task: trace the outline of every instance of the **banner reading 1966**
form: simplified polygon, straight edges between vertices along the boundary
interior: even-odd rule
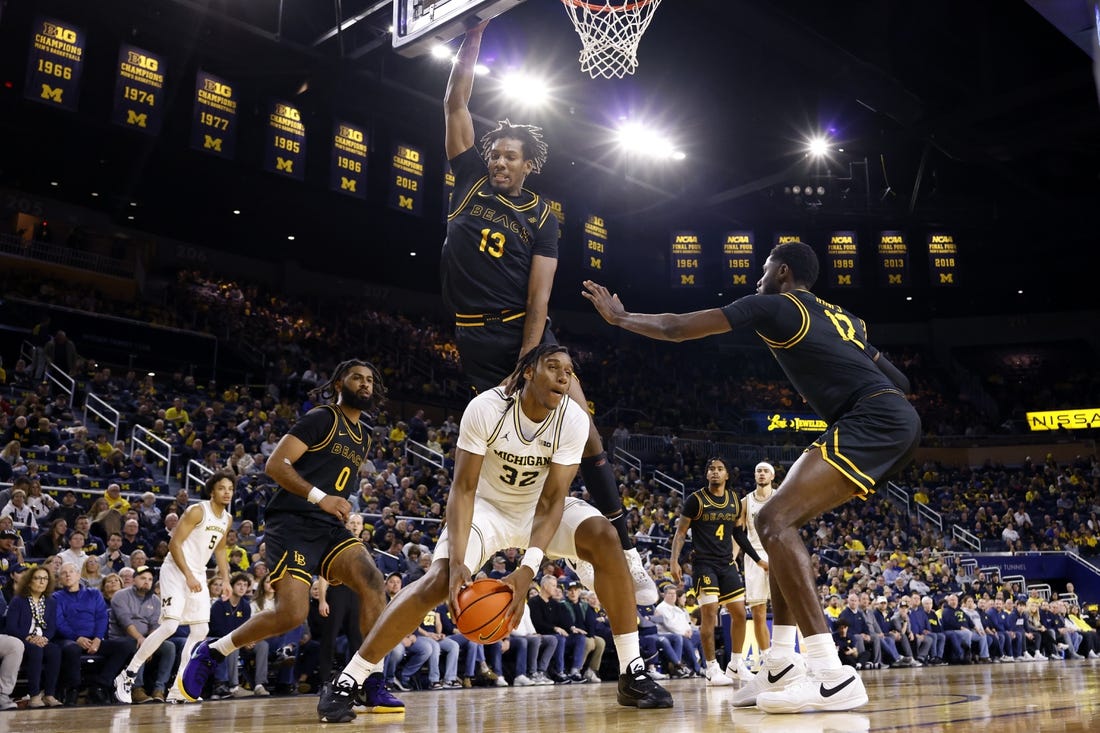
[[[239,99],[234,87],[224,80],[200,69],[196,75],[195,99],[192,123],[190,144],[193,149],[228,159],[233,159],[235,152]]]
[[[702,285],[701,278],[701,262],[702,246],[698,234],[686,231],[672,233],[670,258],[671,274],[671,287],[696,287]]]
[[[857,234],[853,231],[836,231],[831,234],[829,240],[827,248],[827,261],[829,268],[829,285],[833,287],[859,287],[859,259]]]
[[[73,111],[77,109],[79,97],[79,85],[83,67],[85,44],[85,34],[82,29],[70,24],[50,18],[38,16],[33,23],[24,94],[27,99]]]
[[[397,210],[417,215],[421,215],[423,199],[423,178],[424,174],[423,157],[420,150],[399,143],[394,145],[391,161],[390,191],[388,205]]]
[[[298,180],[304,180],[306,153],[306,133],[300,111],[292,105],[283,101],[274,100],[268,118],[268,143],[265,156],[264,170]]]
[[[928,235],[929,264],[931,281],[932,286],[953,286],[958,284],[957,265],[957,245],[954,239],[953,235],[941,232],[933,232]]]
[[[880,284],[887,287],[908,287],[910,284],[908,243],[903,232],[895,230],[888,230],[879,232],[877,249],[880,278]]]
[[[608,239],[608,233],[604,218],[594,214],[590,214],[585,218],[583,235],[584,243],[582,250],[583,268],[592,271],[602,271]]]
[[[736,231],[725,234],[723,245],[723,266],[722,287],[743,287],[755,283],[759,275],[756,271],[754,249],[754,233],[749,231]]]
[[[120,47],[112,120],[114,124],[152,135],[158,134],[163,120],[165,75],[163,60],[154,53],[123,43]]]
[[[368,144],[365,132],[361,127],[337,120],[334,124],[330,182],[330,188],[334,191],[361,199],[366,199]]]

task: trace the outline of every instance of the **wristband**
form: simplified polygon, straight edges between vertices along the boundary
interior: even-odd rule
[[[312,487],[306,497],[309,502],[313,504],[317,504],[327,496],[327,494],[317,487]]]
[[[538,574],[544,557],[544,553],[542,549],[535,547],[529,547],[525,552],[523,559],[520,566],[525,566],[531,569],[534,575]]]

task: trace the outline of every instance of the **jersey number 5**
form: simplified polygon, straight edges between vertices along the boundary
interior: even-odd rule
[[[505,472],[503,475],[499,476],[500,480],[509,485],[524,487],[532,485],[538,476],[539,471],[526,471],[521,474],[515,469],[506,464],[502,467]],[[517,485],[517,476],[520,479]]]
[[[481,230],[482,238],[480,244],[479,251],[486,252],[496,258],[502,257],[504,250],[505,238],[502,233],[486,228]]]

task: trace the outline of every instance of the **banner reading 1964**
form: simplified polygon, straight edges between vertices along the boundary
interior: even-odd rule
[[[238,115],[239,98],[234,87],[225,80],[199,69],[196,76],[196,82],[190,145],[193,149],[228,159],[234,158]]]
[[[957,245],[954,239],[953,235],[941,232],[933,232],[928,235],[929,264],[931,281],[932,286],[954,286],[958,284],[957,265]]]
[[[749,231],[737,231],[726,233],[723,243],[723,268],[722,287],[744,287],[755,283],[759,275],[756,271],[754,248],[754,233]]]
[[[123,43],[120,49],[112,120],[114,124],[152,135],[158,134],[163,120],[165,73],[163,61],[159,56],[148,51]]]
[[[300,111],[292,105],[283,101],[274,100],[268,118],[268,142],[265,157],[264,170],[301,181],[304,180],[306,153],[306,133]]]
[[[77,109],[79,97],[79,84],[83,69],[86,36],[82,29],[70,24],[50,18],[38,16],[33,23],[24,94],[27,99],[73,111]]]
[[[592,271],[602,271],[608,239],[608,233],[604,218],[594,214],[590,214],[585,218],[583,235],[584,245],[582,250],[583,268]]]
[[[672,233],[670,258],[671,274],[671,285],[676,288],[701,286],[701,265],[702,245],[697,233],[685,231]]]
[[[334,125],[330,181],[330,189],[360,199],[366,199],[367,162],[368,158],[368,144],[365,132],[361,127],[337,120]]]
[[[880,279],[880,284],[887,287],[908,287],[910,284],[908,243],[903,232],[895,230],[880,231],[877,248]]]
[[[857,234],[853,231],[836,231],[831,234],[829,240],[827,248],[827,261],[829,268],[829,285],[833,287],[859,287],[859,259]]]
[[[422,151],[399,143],[394,145],[391,160],[390,188],[388,205],[392,208],[419,216],[422,210],[424,169]]]

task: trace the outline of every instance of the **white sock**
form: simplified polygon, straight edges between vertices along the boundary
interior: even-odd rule
[[[793,625],[774,625],[772,631],[772,636],[771,641],[773,650],[771,656],[778,658],[788,658],[794,655],[795,651],[795,644],[797,632],[797,627]]]
[[[640,657],[640,646],[638,633],[637,631],[624,634],[617,634],[613,636],[613,641],[620,664],[620,674],[627,674],[630,670],[631,662]]]
[[[352,655],[348,663],[342,673],[352,678],[359,686],[372,674],[381,671],[383,666],[381,662],[373,663],[369,662],[357,653]]]
[[[147,659],[151,656],[160,648],[161,644],[172,636],[178,627],[178,621],[167,620],[148,635],[136,652],[126,669],[127,673],[134,676]]]
[[[740,664],[742,655],[739,653],[732,653],[730,656],[730,661],[728,665],[734,669],[739,669]]]
[[[804,637],[803,642],[804,655],[807,665],[811,671],[823,671],[836,670],[842,667],[832,635],[828,632]]]
[[[227,656],[238,648],[232,641],[232,634],[228,634],[209,646],[225,656]]]

